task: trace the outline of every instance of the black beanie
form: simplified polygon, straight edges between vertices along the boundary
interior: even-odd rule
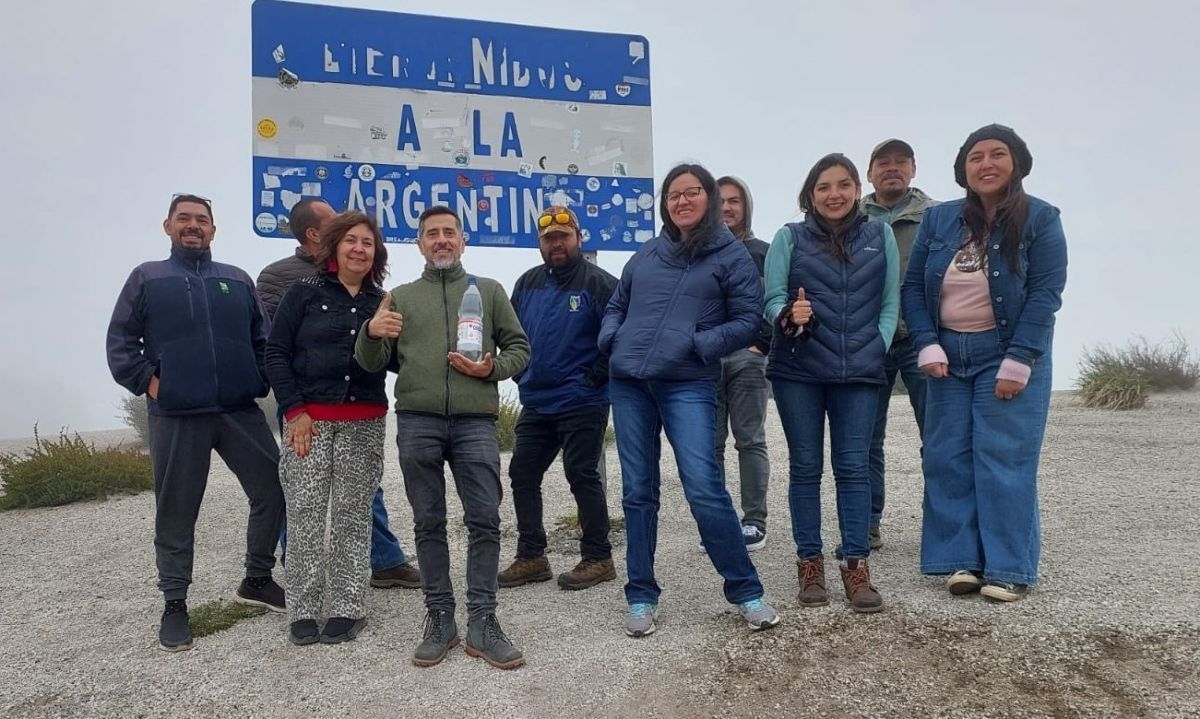
[[[1012,128],[997,124],[991,124],[980,128],[970,134],[958,152],[954,165],[955,179],[958,184],[965,189],[967,185],[965,166],[967,153],[979,142],[985,140],[997,140],[1007,145],[1016,162],[1016,170],[1021,178],[1028,176],[1033,162],[1031,154],[1026,144],[1015,132]]]

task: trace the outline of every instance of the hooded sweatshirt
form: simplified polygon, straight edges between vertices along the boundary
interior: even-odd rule
[[[742,226],[737,232],[730,228],[736,239],[741,240],[749,251],[754,261],[761,279],[765,280],[765,261],[770,244],[755,237],[752,227],[753,209],[754,205],[752,195],[746,182],[737,176],[727,175],[718,179],[718,185],[732,184],[740,189],[743,198],[744,214]],[[764,354],[768,353],[772,338],[772,328],[769,322],[764,321],[760,329],[759,337],[754,341],[754,347]]]

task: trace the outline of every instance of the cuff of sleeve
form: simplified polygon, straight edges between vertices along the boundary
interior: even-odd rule
[[[997,375],[997,380],[1008,380],[1017,382],[1023,386],[1027,385],[1032,371],[1032,367],[1011,358],[1005,358],[1001,363]]]
[[[946,353],[940,345],[935,343],[924,348],[918,353],[917,363],[918,367],[923,367],[929,364],[941,363],[942,364],[948,364],[948,359]]]
[[[306,405],[301,404],[295,408],[284,413],[284,419],[289,422],[293,420],[298,416],[306,411]]]

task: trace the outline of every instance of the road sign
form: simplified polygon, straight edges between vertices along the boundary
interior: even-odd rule
[[[263,237],[287,236],[289,211],[301,199],[320,196],[338,210],[359,209],[375,215],[388,242],[415,242],[420,211],[442,203],[455,209],[473,246],[537,247],[536,218],[550,204],[567,204],[579,214],[586,250],[635,250],[655,232],[648,42],[641,36],[546,28],[266,0],[255,0],[252,9],[252,109],[254,230]]]

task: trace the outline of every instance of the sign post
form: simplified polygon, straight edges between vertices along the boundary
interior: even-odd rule
[[[289,211],[301,198],[322,197],[338,210],[359,209],[375,215],[388,242],[415,242],[418,214],[428,206],[443,204],[455,209],[473,246],[537,247],[536,218],[550,203],[571,206],[580,218],[585,251],[633,251],[655,234],[648,42],[641,36],[566,30],[267,0],[255,0],[252,10],[252,115],[254,229],[261,237],[287,237]]]

